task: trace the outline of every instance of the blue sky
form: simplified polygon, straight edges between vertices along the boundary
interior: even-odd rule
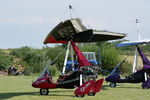
[[[36,48],[40,48],[44,46],[43,43],[44,40],[47,35],[51,30],[53,28],[61,21],[70,18],[69,14],[68,5],[69,4],[71,4],[74,8],[72,14],[73,12],[73,18],[79,17],[88,28],[91,28],[101,30],[106,30],[115,32],[126,33],[128,35],[126,39],[131,40],[137,40],[138,38],[137,28],[135,23],[135,19],[138,18],[141,32],[142,36],[141,37],[142,39],[146,39],[150,38],[150,27],[149,29],[150,23],[150,1],[148,0],[0,0],[0,48],[17,48],[23,46],[30,46]]]

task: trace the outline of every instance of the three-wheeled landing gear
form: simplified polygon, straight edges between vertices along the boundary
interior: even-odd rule
[[[40,90],[40,94],[43,95],[48,95],[49,91],[48,89],[41,88]]]
[[[110,87],[114,88],[115,86],[116,88],[116,83],[110,83]]]

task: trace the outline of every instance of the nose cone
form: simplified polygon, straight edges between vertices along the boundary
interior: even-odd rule
[[[109,79],[111,78],[107,77],[106,76],[105,81],[109,82],[111,80]]]
[[[32,83],[32,87],[35,87],[36,86],[34,82]]]
[[[32,83],[32,87],[38,88],[36,87],[38,87],[38,83],[36,81]]]
[[[104,79],[106,80],[104,81],[111,82],[115,82],[119,80],[120,80],[120,78],[119,74],[113,74],[115,75],[110,75]]]

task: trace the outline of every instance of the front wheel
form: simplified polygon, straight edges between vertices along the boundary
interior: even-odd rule
[[[48,95],[49,91],[50,90],[41,88],[40,90],[40,94],[43,95]]]
[[[110,83],[110,87],[114,88],[115,86],[116,88],[116,83]]]

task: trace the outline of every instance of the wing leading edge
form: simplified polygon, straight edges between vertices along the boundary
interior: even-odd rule
[[[150,43],[150,39],[148,40],[141,40],[135,41],[123,42],[116,45],[118,47],[131,46],[137,45]]]

